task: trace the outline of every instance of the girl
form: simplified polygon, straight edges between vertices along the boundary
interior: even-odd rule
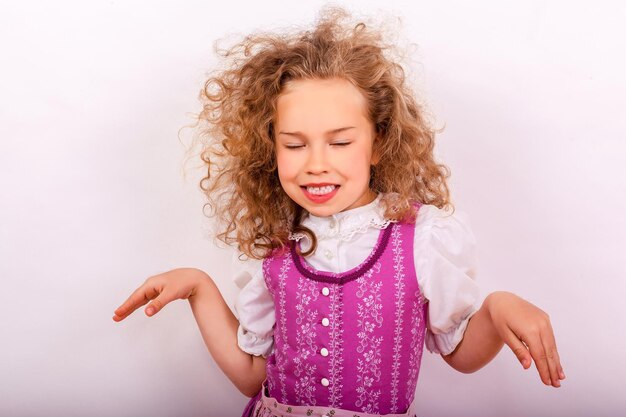
[[[208,141],[202,155],[208,173],[201,183],[215,215],[226,225],[219,238],[227,243],[236,243],[242,255],[261,261],[237,276],[243,288],[236,302],[237,319],[229,309],[210,276],[193,268],[176,269],[147,279],[115,312],[114,321],[120,321],[147,302],[146,314],[151,317],[174,299],[188,299],[208,350],[222,370],[243,394],[252,397],[243,416],[305,415],[354,416],[415,416],[414,396],[424,344],[459,372],[472,373],[490,362],[506,342],[526,370],[533,360],[544,384],[559,387],[564,375],[547,313],[508,291],[491,293],[480,305],[474,280],[473,236],[464,217],[453,213],[446,182],[449,172],[433,158],[434,136],[404,79],[403,68],[388,56],[391,48],[383,43],[381,33],[362,24],[344,26],[345,11],[330,8],[313,30],[295,34],[250,36],[224,54],[233,65],[208,80],[202,93],[204,109],[200,116]]]

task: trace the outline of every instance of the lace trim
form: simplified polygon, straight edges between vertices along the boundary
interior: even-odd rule
[[[297,242],[301,240],[302,238],[307,237],[302,233],[295,233],[290,232],[288,237],[290,241],[291,240],[295,240]]]
[[[344,241],[346,242],[351,240],[355,234],[359,233],[361,234],[366,232],[371,227],[379,229],[386,229],[390,223],[396,223],[397,220],[384,219],[382,222],[375,219],[370,219],[370,222],[357,227],[351,228],[349,230],[339,233],[331,231],[325,231],[325,233],[317,235],[318,239],[325,238],[336,238],[340,241]],[[289,240],[294,240],[297,242],[306,236],[305,234],[300,232],[296,233],[289,233]]]

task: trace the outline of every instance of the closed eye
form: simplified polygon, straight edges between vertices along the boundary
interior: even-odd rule
[[[303,148],[307,145],[301,144],[285,144],[284,147],[288,149],[296,149]],[[344,147],[352,143],[353,142],[347,141],[343,142],[333,142],[329,145],[334,146]]]

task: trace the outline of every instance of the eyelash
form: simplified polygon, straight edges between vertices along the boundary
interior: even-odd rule
[[[352,142],[333,142],[335,143],[331,143],[331,145],[343,147],[348,145]],[[290,145],[288,144],[284,146],[288,149],[298,149],[303,147],[306,145]]]

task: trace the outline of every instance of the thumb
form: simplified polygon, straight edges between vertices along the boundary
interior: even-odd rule
[[[509,347],[513,352],[522,365],[524,369],[528,369],[532,363],[532,357],[528,349],[524,343],[510,330],[508,330],[505,335],[504,341]]]

